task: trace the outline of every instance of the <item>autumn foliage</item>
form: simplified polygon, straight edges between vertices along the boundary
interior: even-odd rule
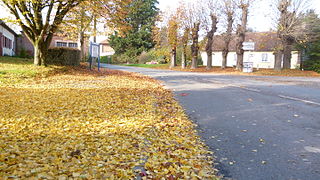
[[[170,179],[211,179],[215,177],[211,162],[212,158],[194,129],[195,125],[188,119],[180,105],[174,100],[170,91],[166,90],[155,80],[134,74],[107,70],[101,73],[90,71],[84,67],[70,68],[57,69],[49,76],[45,78],[37,77],[31,81],[27,79],[17,83],[0,83],[0,173],[0,177],[24,179],[30,178],[47,179],[66,179],[70,178],[81,179],[131,179],[138,177],[153,179],[165,178]],[[2,70],[10,63],[4,64],[0,63]]]

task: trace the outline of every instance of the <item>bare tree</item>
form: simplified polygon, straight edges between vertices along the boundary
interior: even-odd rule
[[[238,24],[237,31],[236,30],[237,39],[236,46],[237,60],[237,64],[236,69],[242,71],[243,67],[244,53],[243,46],[244,40],[245,42],[245,37],[247,29],[248,16],[250,4],[252,0],[240,0],[238,5],[242,12],[241,19],[241,24]]]
[[[298,40],[305,37],[305,31],[303,28],[302,23],[303,21],[299,17],[304,9],[305,10],[306,4],[307,6],[306,0],[277,0],[277,9],[279,17],[278,16],[277,31],[277,35],[278,39],[277,46],[275,49],[275,70],[281,70],[282,63],[284,69],[291,69],[291,54],[293,46]]]
[[[191,69],[196,69],[198,65],[198,61],[197,63],[199,52],[199,35],[200,27],[204,21],[204,18],[205,16],[203,4],[202,5],[201,1],[196,1],[188,5],[187,12],[187,14],[188,26],[191,32],[192,45],[191,46],[192,56],[192,60]]]
[[[227,67],[227,58],[229,51],[229,45],[232,38],[233,25],[235,18],[236,5],[234,1],[232,0],[223,0],[222,5],[222,12],[226,17],[226,23],[227,29],[226,27],[226,32],[222,34],[224,41],[222,51],[222,64],[221,68],[224,69]]]
[[[207,33],[206,36],[207,41],[205,49],[207,54],[207,65],[206,69],[208,70],[212,69],[212,56],[213,50],[214,34],[216,33],[217,29],[218,19],[217,12],[218,6],[217,1],[211,0],[203,1],[205,2],[203,3],[208,5],[207,11],[208,10],[207,16],[205,24]]]

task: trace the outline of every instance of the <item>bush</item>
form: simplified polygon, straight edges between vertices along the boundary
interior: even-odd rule
[[[122,64],[127,63],[136,64],[138,62],[137,57],[131,57],[125,54],[120,54],[122,55],[113,55],[112,58],[112,63],[115,64]]]
[[[316,59],[318,60],[309,60],[304,62],[304,69],[307,70],[316,71],[314,72],[320,73],[320,59]]]
[[[112,60],[111,56],[101,56],[101,60],[100,58],[101,63],[103,63],[112,64]]]
[[[51,48],[48,50],[47,57],[47,64],[52,65],[72,66],[79,66],[80,64],[81,51],[77,49],[60,47],[58,48]]]
[[[144,52],[138,57],[138,63],[141,64],[146,64],[148,62],[154,61],[154,58],[150,53]]]

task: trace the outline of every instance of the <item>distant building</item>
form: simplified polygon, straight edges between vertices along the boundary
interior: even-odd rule
[[[80,44],[80,42],[74,41],[67,37],[56,35],[54,35],[49,47],[50,48],[58,47],[75,48],[80,50],[81,49]],[[23,32],[20,33],[22,34],[18,36],[17,40],[17,44],[18,54],[19,54],[23,51],[27,52],[27,55],[32,56],[34,55],[34,48],[31,42],[30,41]],[[86,41],[85,46],[85,55],[87,54],[89,49],[88,42],[89,41]]]
[[[0,56],[14,56],[16,53],[16,39],[18,35],[9,27],[1,20],[0,21]]]
[[[114,49],[110,46],[109,41],[107,38],[106,40],[105,40],[101,42],[100,43],[100,55],[103,56],[110,56],[115,54],[115,53]]]
[[[245,51],[244,56],[244,62],[252,62],[255,69],[256,68],[274,68],[275,63],[274,48],[276,47],[277,35],[275,32],[247,32],[246,35],[246,42],[254,42],[255,46],[253,51]],[[222,47],[224,42],[221,35],[217,35],[214,39],[213,50],[213,66],[222,66]],[[229,52],[227,60],[227,66],[232,67],[236,66],[237,61],[236,46],[236,37],[234,37],[229,46]],[[299,67],[301,62],[301,56],[299,51],[295,50],[292,51],[291,68],[293,69]],[[201,56],[203,61],[203,65],[207,66],[207,55],[205,51],[201,51]]]

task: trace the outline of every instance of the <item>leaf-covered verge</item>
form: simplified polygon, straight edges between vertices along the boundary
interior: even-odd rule
[[[93,72],[81,67],[77,68],[69,68],[64,71],[56,71],[55,75],[42,78],[35,78],[17,83],[0,83],[0,179],[132,179],[140,177],[144,179],[216,179],[215,171],[212,167],[212,155],[197,135],[194,124],[188,119],[180,105],[174,100],[171,92],[162,88],[158,82],[152,79],[134,74],[107,70],[101,73]],[[7,66],[0,62],[1,67]]]

